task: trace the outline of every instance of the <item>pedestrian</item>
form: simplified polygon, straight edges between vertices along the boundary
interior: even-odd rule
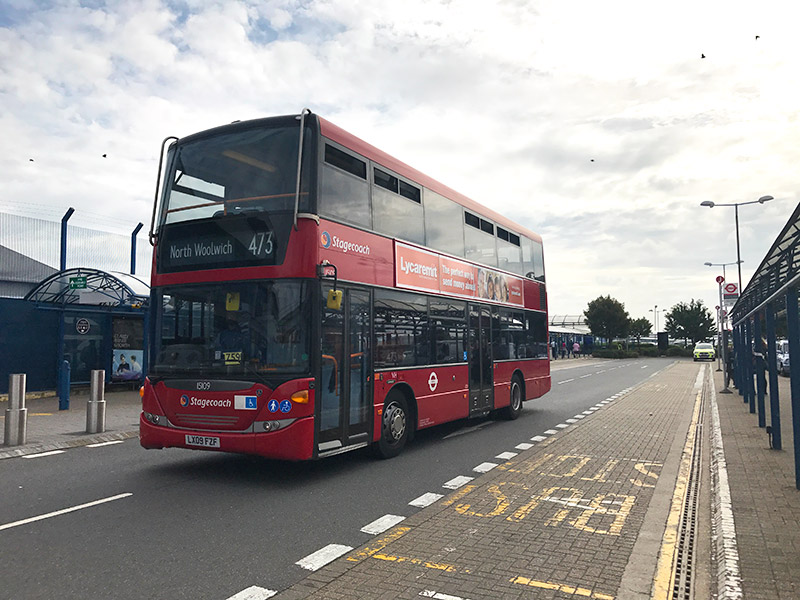
[[[567,347],[565,342],[563,340],[561,343],[561,357],[562,359],[566,357],[567,353]]]
[[[581,349],[580,344],[577,340],[573,344],[573,356],[576,358],[580,357]]]
[[[555,360],[558,358],[558,349],[557,342],[554,340],[551,341],[552,359]]]

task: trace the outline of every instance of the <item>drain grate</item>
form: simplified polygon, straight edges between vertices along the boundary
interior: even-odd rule
[[[704,389],[695,428],[695,436],[688,481],[681,515],[675,554],[674,576],[671,596],[673,600],[692,600],[693,594],[693,580],[694,560],[696,544],[696,531],[699,502],[699,491],[701,472],[702,441],[703,437],[702,433],[706,393]]]

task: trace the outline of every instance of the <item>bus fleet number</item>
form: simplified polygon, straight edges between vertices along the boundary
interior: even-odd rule
[[[268,256],[272,254],[274,248],[273,239],[273,232],[258,232],[254,234],[249,246],[248,249],[254,256]]]

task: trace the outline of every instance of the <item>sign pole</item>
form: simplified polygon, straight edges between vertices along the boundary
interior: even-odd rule
[[[718,276],[716,280],[718,284],[719,292],[720,316],[719,321],[721,340],[720,347],[721,345],[721,352],[722,362],[726,371],[727,371],[727,347],[724,334],[724,325],[722,317],[722,313],[724,309],[722,287],[725,281],[724,277]],[[730,394],[731,393],[728,386],[727,372],[723,372],[723,376],[724,388],[720,393]]]

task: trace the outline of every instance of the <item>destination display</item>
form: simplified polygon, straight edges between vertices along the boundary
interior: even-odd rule
[[[280,244],[274,229],[265,215],[256,216],[240,216],[172,224],[165,227],[159,237],[159,272],[175,272],[205,268],[217,268],[243,266],[258,266],[279,264],[282,260]]]
[[[470,298],[476,298],[488,301],[517,306],[523,306],[523,282],[522,278],[460,260],[442,256],[436,253],[395,242],[395,272],[396,286],[404,288]]]

